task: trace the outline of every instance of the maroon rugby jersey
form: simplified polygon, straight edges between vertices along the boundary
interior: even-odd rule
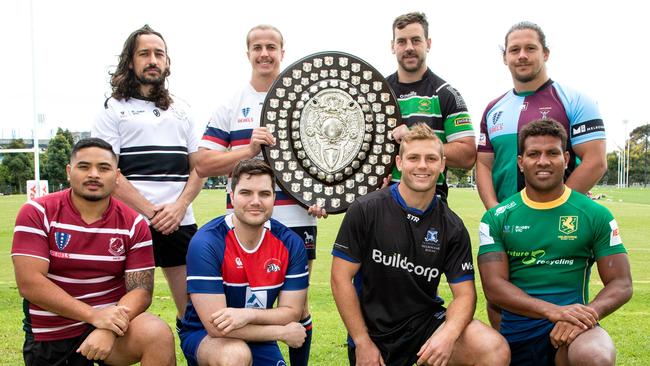
[[[41,259],[49,262],[48,277],[52,282],[77,299],[97,308],[115,305],[126,292],[124,276],[125,272],[153,269],[154,265],[151,235],[146,221],[137,213],[118,200],[111,198],[107,209],[101,219],[89,225],[85,223],[71,201],[71,190],[68,189],[27,202],[21,209],[16,219],[11,256],[22,255]],[[49,341],[69,338],[81,335],[87,327],[85,323],[59,316],[39,307],[25,299],[25,331],[33,334],[36,341]]]

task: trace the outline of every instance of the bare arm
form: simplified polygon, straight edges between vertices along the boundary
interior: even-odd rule
[[[152,299],[152,295],[154,284],[154,269],[150,269],[148,270],[134,271],[125,273],[125,282],[127,293],[119,300],[118,304],[128,307],[130,310],[128,314],[131,320],[146,310],[150,306]]]
[[[574,170],[566,181],[566,185],[575,190],[585,194],[599,181],[607,170],[606,149],[606,141],[603,139],[590,141],[573,146],[573,149],[581,161],[580,165]]]
[[[373,364],[383,364],[383,360],[378,349],[369,336],[366,325],[361,312],[360,302],[352,282],[352,279],[359,269],[361,264],[352,263],[337,257],[333,257],[331,271],[331,287],[334,299],[341,317],[349,333],[355,344],[356,348],[357,363],[360,364],[364,361]]]
[[[155,206],[138,191],[129,180],[124,177],[123,175],[119,174],[117,184],[112,192],[112,196],[123,202],[133,209],[150,219],[156,214]]]
[[[205,180],[199,177],[195,169],[197,164],[198,156],[198,152],[189,154],[190,174],[188,180],[185,185],[182,192],[177,200],[173,202],[156,206],[155,208],[157,212],[151,223],[155,229],[166,235],[176,230],[181,223],[184,216],[187,210],[190,205],[200,192]]]
[[[599,318],[602,319],[613,312],[627,302],[632,297],[632,282],[629,262],[627,254],[621,253],[603,257],[597,260],[598,271],[601,279],[603,281],[604,287],[589,304],[599,314]]]
[[[582,304],[576,304],[565,306],[559,306],[530,296],[509,281],[509,266],[506,253],[502,252],[489,252],[481,255],[477,258],[484,291],[487,301],[511,312],[531,318],[544,318],[554,323],[561,320],[586,328],[591,328],[596,325],[598,318],[596,311]]]
[[[446,159],[446,166],[453,168],[471,169],[474,165],[476,161],[477,155],[475,139],[473,136],[466,136],[444,144],[444,152]]]
[[[266,127],[258,127],[253,130],[249,144],[246,148],[237,149],[225,151],[219,151],[202,148],[199,149],[196,168],[199,176],[204,177],[216,176],[229,174],[237,163],[242,160],[253,158],[260,153],[262,144],[272,146],[275,144],[275,139],[272,134],[267,131]]]
[[[48,311],[64,317],[88,323],[98,328],[110,330],[119,335],[123,335],[127,328],[129,319],[127,313],[131,310],[124,306],[110,306],[102,309],[94,308],[87,304],[74,298],[54,283],[47,277],[49,262],[36,258],[26,256],[14,255],[12,259],[14,266],[17,286],[22,297]]]
[[[476,182],[479,195],[486,209],[490,209],[498,204],[497,196],[494,187],[492,177],[492,170],[494,159],[494,153],[487,153],[479,152],[477,157],[476,170]]]
[[[446,314],[446,319],[442,326],[427,340],[418,353],[419,358],[417,363],[422,365],[425,361],[428,364],[446,364],[450,358],[456,341],[462,332],[472,320],[474,314],[476,303],[476,293],[474,281],[465,281],[455,284],[449,284],[454,298],[449,305]]]

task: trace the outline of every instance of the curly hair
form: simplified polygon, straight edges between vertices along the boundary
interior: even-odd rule
[[[127,100],[132,97],[141,95],[139,89],[141,84],[132,68],[130,67],[136,51],[138,36],[152,34],[161,38],[165,46],[165,51],[167,51],[167,46],[165,41],[160,33],[152,29],[149,25],[145,24],[144,26],[132,32],[126,40],[119,58],[118,66],[114,72],[108,72],[111,77],[110,83],[112,88],[112,97],[119,100]],[[173,101],[166,87],[164,82],[154,85],[149,94],[143,97],[154,102],[157,107],[166,111]],[[169,67],[170,61],[169,57],[167,56],[168,67],[163,72],[164,81],[170,75],[170,71]]]
[[[544,118],[530,122],[519,131],[518,142],[519,154],[522,155],[525,150],[525,142],[528,137],[539,136],[551,136],[560,139],[562,147],[562,151],[566,151],[567,145],[567,132],[561,124],[553,119],[549,118]]]

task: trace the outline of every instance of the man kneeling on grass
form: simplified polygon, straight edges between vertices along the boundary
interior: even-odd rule
[[[182,349],[190,365],[286,365],[276,341],[280,340],[295,348],[302,345],[306,336],[306,329],[298,321],[303,311],[308,283],[307,257],[303,242],[297,234],[271,218],[275,196],[273,170],[261,160],[251,159],[240,161],[233,170],[231,198],[234,212],[211,221],[201,228],[191,240],[187,258],[187,286],[191,301],[188,305],[180,334]],[[272,308],[277,299],[278,307]]]
[[[154,264],[150,233],[146,221],[137,213],[111,195],[120,174],[117,168],[117,158],[109,144],[99,138],[83,139],[73,147],[67,173],[71,188],[30,201],[22,207],[16,219],[12,250],[12,256],[18,289],[25,302],[25,325],[26,337],[23,350],[25,365],[93,365],[93,360],[100,364],[125,365],[139,362],[143,365],[175,365],[174,339],[169,326],[156,316],[145,312],[151,302],[154,279]]]

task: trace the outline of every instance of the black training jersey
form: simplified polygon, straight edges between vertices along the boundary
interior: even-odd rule
[[[470,239],[461,219],[439,199],[434,199],[428,209],[423,211],[407,207],[398,190],[399,183],[358,198],[348,209],[341,226],[332,252],[334,256],[361,265],[354,279],[363,315],[371,337],[379,339],[410,331],[442,310],[443,300],[436,295],[441,274],[445,274],[449,283],[456,283],[474,279]]]

